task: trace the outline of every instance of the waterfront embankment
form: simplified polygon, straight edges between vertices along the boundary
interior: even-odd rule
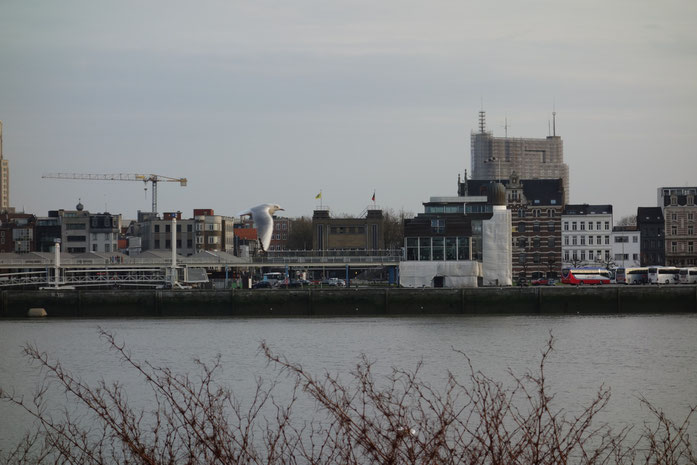
[[[449,289],[408,289],[388,288],[269,290],[5,290],[0,293],[0,318],[23,318],[31,308],[45,308],[49,318],[58,317],[305,317],[356,316],[493,314],[584,314],[697,313],[697,286],[619,286],[575,287],[553,287]]]

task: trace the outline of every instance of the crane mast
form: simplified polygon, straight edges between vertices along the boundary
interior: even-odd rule
[[[52,173],[43,175],[42,178],[57,179],[86,180],[121,181],[140,181],[147,185],[149,181],[152,185],[152,212],[157,214],[157,186],[159,182],[178,182],[182,186],[187,186],[187,178],[176,178],[153,174],[131,174],[127,173],[107,174],[70,173]]]

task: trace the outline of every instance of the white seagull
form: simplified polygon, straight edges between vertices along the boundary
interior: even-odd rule
[[[252,207],[239,213],[238,216],[243,216],[247,215],[251,216],[257,229],[258,239],[262,249],[262,251],[267,252],[273,233],[273,218],[272,216],[277,210],[286,211],[277,204],[269,204],[267,203]]]

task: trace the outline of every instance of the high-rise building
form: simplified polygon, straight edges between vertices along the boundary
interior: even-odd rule
[[[0,120],[0,211],[6,211],[10,208],[9,197],[9,169],[8,160],[4,159],[3,150],[2,123]]]
[[[569,203],[569,169],[563,159],[563,143],[561,137],[556,135],[556,128],[549,137],[543,139],[533,138],[494,137],[492,132],[486,130],[485,111],[479,111],[479,131],[471,133],[471,178],[475,180],[508,180],[514,173],[520,179],[563,179],[564,203]]]

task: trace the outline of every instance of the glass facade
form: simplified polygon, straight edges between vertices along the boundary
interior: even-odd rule
[[[406,243],[406,260],[436,261],[449,260],[447,261],[462,260],[470,260],[470,238],[466,237],[407,237],[405,241]],[[472,241],[473,246],[476,241]]]

